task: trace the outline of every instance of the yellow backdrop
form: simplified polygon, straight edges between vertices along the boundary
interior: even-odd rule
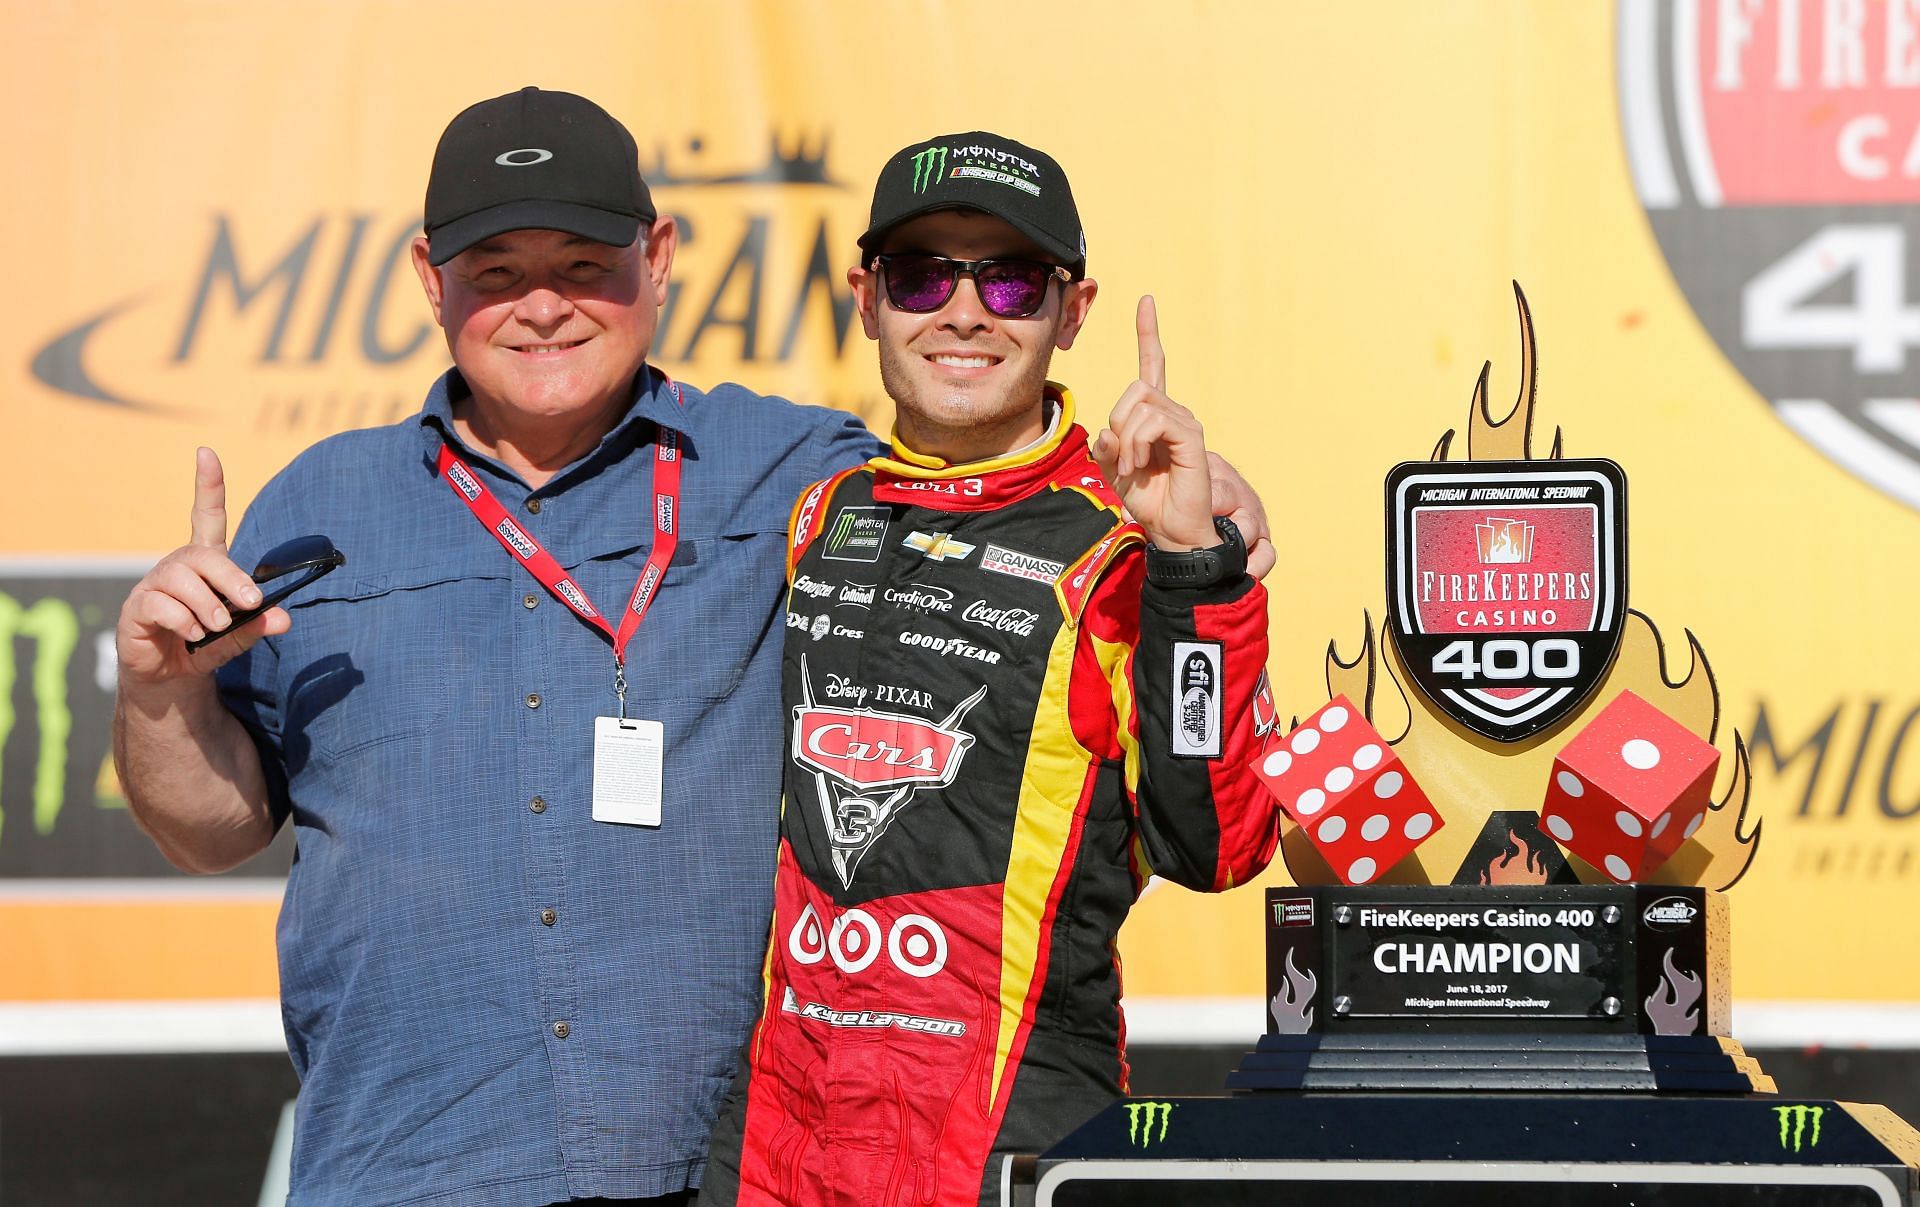
[[[1272,673],[1283,716],[1324,703],[1327,642],[1351,654],[1382,605],[1383,474],[1464,424],[1474,376],[1490,357],[1496,407],[1513,397],[1519,358],[1510,279],[1525,286],[1540,336],[1538,426],[1563,429],[1567,454],[1616,458],[1631,479],[1631,599],[1670,639],[1698,635],[1721,689],[1721,746],[1737,727],[1755,747],[1753,807],[1765,826],[1759,860],[1735,892],[1737,994],[1748,1000],[1920,1000],[1920,856],[1920,651],[1909,637],[1920,574],[1920,513],[1824,456],[1784,424],[1703,323],[1664,255],[1628,169],[1616,44],[1631,3],[1326,5],[1134,2],[1000,8],[957,3],[575,4],[562,21],[506,3],[74,2],[0,13],[0,101],[12,116],[0,244],[16,305],[0,332],[1,469],[11,502],[3,550],[16,565],[76,572],[151,558],[184,538],[194,445],[219,449],[237,502],[322,434],[406,415],[447,358],[404,257],[439,130],[462,105],[530,82],[593,96],[636,131],[657,200],[686,223],[658,362],[696,384],[729,380],[886,419],[871,350],[850,317],[844,279],[874,171],[895,147],[939,131],[990,127],[1051,151],[1073,175],[1101,293],[1088,334],[1055,368],[1095,417],[1135,374],[1132,299],[1157,295],[1173,393],[1263,493],[1276,532]],[[21,865],[0,897],[0,1000],[271,997],[271,896],[179,900],[62,874],[57,893]],[[1130,998],[1255,997],[1261,981],[1256,891],[1210,900],[1156,888],[1124,938]],[[37,749],[6,745],[5,777],[32,777]],[[95,607],[76,635],[83,651],[113,619]],[[1912,131],[1915,93],[1902,92],[1892,127]],[[67,809],[114,806],[112,782]],[[24,635],[16,707],[30,708]]]

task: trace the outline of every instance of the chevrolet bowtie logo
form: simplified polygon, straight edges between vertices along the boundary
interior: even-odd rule
[[[937,561],[943,561],[949,558],[964,559],[974,551],[974,545],[959,541],[944,533],[927,534],[916,530],[903,539],[903,545],[921,552],[927,557]]]

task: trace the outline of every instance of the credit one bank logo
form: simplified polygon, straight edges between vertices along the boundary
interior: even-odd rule
[[[320,212],[289,227],[283,216],[303,198],[290,197],[272,214],[216,209],[206,227],[159,234],[203,249],[191,271],[133,294],[103,297],[42,336],[28,366],[32,377],[70,400],[192,419],[206,419],[208,407],[258,406],[258,425],[269,430],[309,426],[322,430],[392,421],[416,410],[429,377],[447,364],[444,340],[431,321],[410,261],[410,244],[420,230],[416,201],[382,212]],[[679,223],[679,253],[650,359],[670,369],[696,361],[718,381],[751,370],[843,359],[855,309],[845,278],[861,213],[855,192],[828,171],[826,136],[783,140],[775,135],[758,163],[739,170],[707,168],[705,142],[697,136],[653,155],[642,167],[658,201]],[[167,389],[169,374],[203,384],[209,371],[227,386],[211,404],[204,388]],[[320,391],[347,397],[324,405]]]

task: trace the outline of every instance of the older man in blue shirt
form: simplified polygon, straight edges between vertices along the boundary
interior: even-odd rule
[[[802,486],[879,450],[856,419],[724,387],[709,394],[670,382],[644,364],[676,247],[673,219],[655,216],[628,132],[590,101],[531,89],[474,106],[452,122],[436,155],[415,263],[456,361],[410,422],[333,437],[305,453],[260,493],[227,556],[219,462],[201,452],[191,544],[165,558],[134,590],[122,612],[116,750],[134,814],[178,865],[211,872],[251,857],[291,817],[298,845],[278,931],[285,1022],[301,1088],[291,1181],[295,1204],[533,1204],[598,1196],[679,1200],[698,1179],[707,1131],[753,1013],[771,889],[781,731],[777,683],[786,518]],[[344,568],[200,652],[186,646],[261,598],[246,572],[268,547],[323,532],[350,558]],[[640,789],[656,819],[620,815],[634,800],[595,799],[595,720],[622,716],[612,638],[624,635],[624,713],[659,761]],[[473,485],[500,510],[483,522],[453,484]],[[664,545],[671,554],[643,602],[635,587]],[[551,553],[551,564],[521,556],[526,540]],[[628,636],[616,618],[646,612]]]

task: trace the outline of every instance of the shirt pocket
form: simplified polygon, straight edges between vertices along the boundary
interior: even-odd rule
[[[766,670],[763,690],[776,691],[779,645],[784,633],[785,537],[783,532],[737,531],[683,540],[627,654],[628,678],[636,690],[654,698],[678,696],[706,700],[723,699],[737,691],[757,666]],[[633,584],[629,581],[621,601],[631,598]]]
[[[289,775],[296,776],[312,761],[343,762],[388,742],[417,735],[450,719],[461,699],[470,701],[474,684],[508,681],[510,670],[499,642],[488,640],[489,626],[499,624],[502,575],[477,575],[428,560],[414,566],[356,574],[350,565],[289,602],[292,628],[280,641],[279,675],[284,708],[282,742]]]

